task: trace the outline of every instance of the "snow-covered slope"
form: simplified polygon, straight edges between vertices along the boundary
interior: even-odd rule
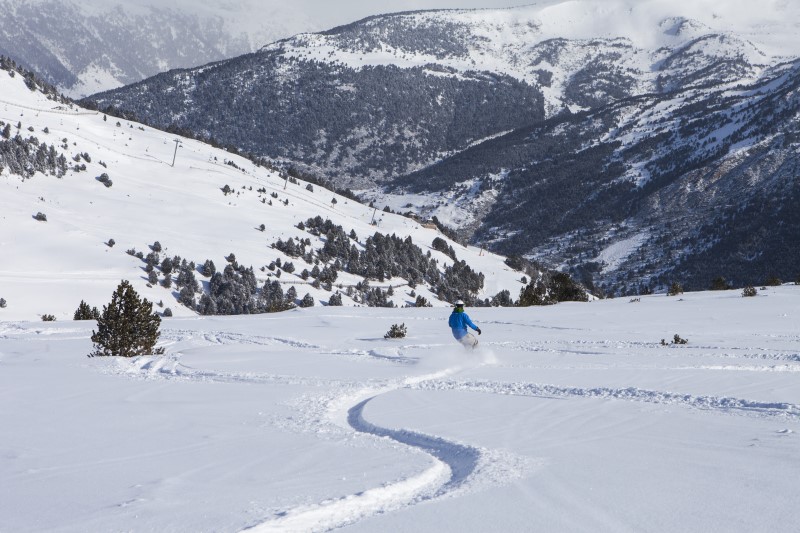
[[[545,308],[470,309],[471,317],[484,329],[479,350],[466,353],[448,338],[446,309],[319,308],[261,316],[164,319],[161,328],[165,357],[87,359],[93,322],[0,322],[0,522],[4,530],[22,533],[107,531],[252,532],[487,532],[529,533],[628,532],[793,532],[800,521],[797,492],[800,421],[799,286],[774,287],[748,299],[733,291],[562,304]],[[406,340],[384,340],[381,336],[393,322],[409,326]],[[677,334],[688,344],[662,346]],[[49,291],[54,298],[67,288],[60,284]]]
[[[10,173],[12,160],[8,159],[0,176],[0,297],[7,301],[7,308],[0,308],[0,320],[28,318],[51,313],[59,320],[71,317],[81,299],[100,309],[121,279],[129,279],[145,298],[171,308],[178,316],[195,313],[176,304],[175,288],[149,287],[143,261],[126,253],[130,248],[148,254],[156,240],[164,247],[160,258],[177,256],[200,265],[210,258],[221,271],[230,252],[243,267],[253,266],[257,280],[276,279],[276,272],[265,268],[277,259],[294,263],[296,272],[284,272],[280,280],[285,290],[295,285],[300,298],[308,291],[318,304],[329,301],[332,291],[313,287],[299,276],[303,269],[313,270],[314,265],[270,247],[279,239],[309,239],[312,249],[319,249],[326,239],[295,227],[317,215],[357,234],[350,244],[362,249],[366,238],[376,232],[408,238],[439,261],[439,269],[454,261],[430,246],[439,233],[410,219],[371,208],[317,186],[285,181],[278,173],[205,144],[58,102],[28,88],[22,75],[0,71],[0,121],[7,123],[10,136],[7,147],[34,136],[45,148],[43,157],[64,155],[70,170],[61,178],[36,172],[29,178]],[[505,267],[502,257],[449,242],[458,257],[486,276],[481,298],[507,288],[514,297],[520,292],[522,274]],[[396,277],[372,283],[373,287],[394,287],[393,301],[400,306],[415,303],[415,292],[435,305],[444,305],[421,283],[413,290]],[[341,271],[332,293],[342,290],[345,305],[354,304],[346,289],[364,279]],[[106,173],[112,185],[106,188],[100,180]],[[34,218],[39,212],[46,216],[46,222]],[[226,185],[233,191],[224,195]],[[83,164],[84,171],[73,170]]]

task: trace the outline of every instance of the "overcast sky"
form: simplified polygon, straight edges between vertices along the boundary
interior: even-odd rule
[[[317,32],[353,22],[369,16],[404,11],[439,9],[505,8],[529,4],[551,3],[558,0],[338,0],[70,0],[84,9],[87,14],[111,10],[116,6],[121,6],[126,12],[147,14],[148,6],[171,9],[203,16],[219,16],[233,24],[232,29],[257,37],[259,46],[275,40],[306,32]],[[39,2],[50,0],[0,0],[0,3]]]
[[[281,19],[285,19],[287,15],[297,14],[299,19],[313,26],[300,31],[317,31],[349,23],[373,15],[404,11],[436,9],[506,8],[535,2],[536,0],[386,0],[379,1],[370,0],[246,0],[254,11],[279,14]],[[237,0],[227,0],[233,2]]]

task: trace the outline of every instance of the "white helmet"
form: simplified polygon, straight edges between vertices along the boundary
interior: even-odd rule
[[[463,301],[459,299],[454,304],[455,307],[462,307],[464,306],[464,302]]]

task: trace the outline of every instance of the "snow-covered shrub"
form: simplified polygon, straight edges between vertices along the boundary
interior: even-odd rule
[[[742,293],[742,297],[752,297],[756,296],[758,292],[756,288],[752,286],[748,286],[743,289]]]
[[[38,221],[47,221],[47,217],[44,213],[38,212],[37,213],[33,218],[37,220]]]
[[[421,308],[422,307],[432,307],[432,306],[426,298],[420,295],[417,295],[415,303],[415,307]]]
[[[162,246],[159,241],[155,241],[150,247],[152,251],[156,253],[160,253],[162,250]]]
[[[113,182],[112,181],[107,173],[103,173],[97,178],[96,178],[99,182],[103,183],[104,186],[108,188],[112,186]]]
[[[148,282],[152,285],[154,285],[158,283],[158,277],[157,272],[153,269],[151,269],[148,273]]]
[[[678,334],[675,334],[673,338],[673,344],[687,344],[689,340],[680,337]]]
[[[115,240],[112,238],[108,240],[106,244],[108,245],[106,246],[112,247],[116,244]]]
[[[453,248],[442,238],[437,236],[433,239],[432,246],[435,250],[439,251],[450,257],[451,259],[456,260],[456,254]]]
[[[312,296],[308,293],[302,298],[302,299],[300,303],[299,302],[299,307],[304,308],[313,307],[315,303],[315,302]]]
[[[7,302],[4,298],[0,298],[0,308],[6,308],[7,306]]]
[[[765,282],[766,287],[767,286],[779,286],[783,283],[781,279],[774,275],[770,275]]]
[[[208,277],[213,276],[216,272],[216,268],[214,262],[211,260],[206,260],[201,267],[200,271],[203,276]]]
[[[384,336],[385,339],[396,338],[402,338],[406,337],[407,333],[407,329],[404,323],[400,324],[401,325],[393,324],[389,330]]]
[[[195,296],[195,292],[193,287],[187,286],[183,286],[180,290],[178,299],[179,303],[185,306],[190,309],[194,310],[196,306]]]
[[[330,296],[328,303],[329,306],[342,306],[342,298],[341,294],[338,292]]]
[[[160,335],[159,328],[161,320],[157,313],[152,312],[152,303],[146,299],[141,299],[128,280],[123,280],[114,292],[110,303],[103,307],[103,311],[98,319],[98,330],[92,333],[91,339],[94,344],[94,351],[88,356],[114,356],[131,357],[148,354],[164,354],[163,348],[154,348]]]
[[[170,307],[164,309],[163,314],[164,317],[171,317],[174,315]]]
[[[172,258],[167,257],[161,262],[160,269],[166,275],[170,275],[173,270],[174,264]]]
[[[42,321],[56,321],[56,317],[54,315],[48,314],[43,314],[41,317]]]
[[[510,307],[514,306],[514,302],[510,295],[510,291],[506,290],[502,290],[493,297],[491,301],[491,305],[495,307]]]

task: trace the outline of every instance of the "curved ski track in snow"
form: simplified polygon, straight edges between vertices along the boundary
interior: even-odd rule
[[[641,389],[636,387],[620,388],[597,387],[593,388],[566,387],[544,384],[479,381],[432,380],[414,385],[416,389],[441,391],[454,390],[516,396],[529,396],[562,398],[569,397],[614,399],[668,405],[679,405],[701,410],[765,417],[800,419],[800,405],[780,402],[761,402],[729,397],[703,396]]]
[[[459,444],[437,437],[406,430],[395,430],[379,427],[365,420],[363,416],[363,409],[374,397],[365,400],[348,410],[348,422],[352,428],[361,433],[367,433],[379,437],[387,437],[403,444],[424,450],[449,466],[451,473],[449,481],[440,487],[434,496],[440,496],[461,485],[477,468],[481,453],[477,448]]]
[[[329,418],[335,420],[345,413],[347,426],[356,432],[378,438],[387,439],[420,450],[432,457],[433,465],[421,474],[377,488],[310,506],[306,505],[277,513],[275,518],[246,529],[250,533],[327,531],[355,523],[369,517],[439,498],[453,495],[481,484],[474,478],[485,477],[487,483],[501,483],[520,476],[536,465],[532,461],[493,451],[461,444],[439,437],[403,429],[390,429],[375,425],[364,418],[364,409],[371,401],[384,394],[404,388],[414,388],[427,381],[441,379],[464,370],[463,366],[455,366],[435,373],[407,378],[379,388],[366,388],[329,402]]]
[[[484,360],[450,367],[431,373],[389,381],[365,382],[246,372],[231,372],[196,369],[181,362],[182,354],[178,351],[164,356],[142,356],[130,359],[113,359],[102,371],[142,379],[148,379],[334,387],[335,391],[312,397],[305,396],[287,403],[298,411],[291,422],[272,421],[277,425],[296,431],[313,431],[323,438],[336,438],[352,432],[376,439],[387,439],[430,455],[432,465],[421,473],[360,492],[314,504],[277,511],[271,519],[245,529],[251,532],[329,531],[380,514],[489,485],[502,484],[523,475],[537,465],[534,461],[500,451],[481,449],[442,438],[404,429],[390,429],[373,424],[364,418],[365,407],[378,396],[402,389],[425,389],[424,383],[445,379],[462,371],[493,360],[492,353],[485,354]],[[168,330],[164,336],[169,346],[181,341],[196,346],[220,344],[289,345],[295,348],[321,348],[289,339],[218,332],[204,332],[200,335],[190,331]],[[389,356],[370,350],[357,350],[350,352],[325,352],[334,355],[350,355],[403,365],[414,365],[418,360],[403,355]]]

